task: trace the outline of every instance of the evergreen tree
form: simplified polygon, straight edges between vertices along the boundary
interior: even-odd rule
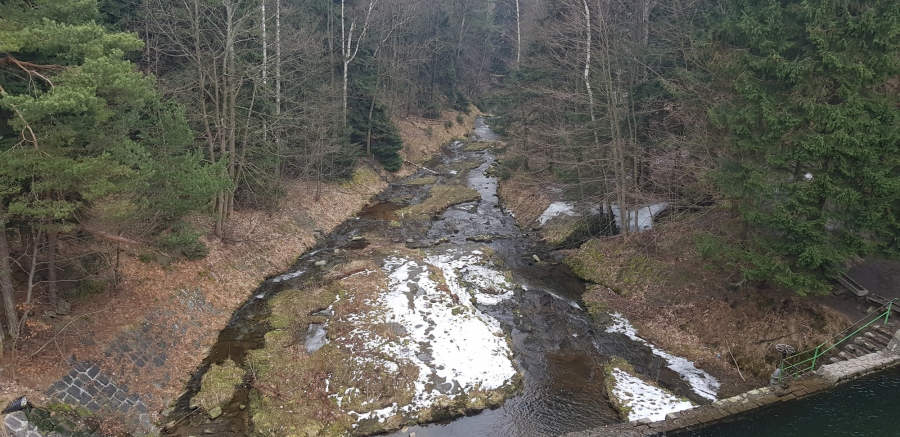
[[[48,234],[51,303],[55,300],[53,259],[57,234],[83,227],[88,222],[141,222],[143,229],[155,230],[206,204],[220,184],[207,166],[201,165],[200,157],[189,152],[192,136],[179,109],[160,100],[153,77],[143,75],[123,56],[143,46],[135,35],[107,31],[99,22],[100,16],[96,0],[23,0],[0,3],[0,128],[0,221],[4,234],[13,224]]]
[[[878,250],[898,253],[898,208],[900,204],[900,114],[896,84],[900,38],[900,3],[874,0],[851,2],[824,0],[803,1],[743,0],[722,3],[722,24],[715,29],[714,39],[729,56],[726,72],[737,99],[712,111],[713,119],[732,134],[735,141],[728,147],[721,174],[722,186],[753,229],[756,243],[749,253],[751,278],[770,279],[804,293],[826,288],[820,278],[834,275],[844,259]]]

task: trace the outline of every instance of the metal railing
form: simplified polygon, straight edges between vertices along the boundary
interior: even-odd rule
[[[889,301],[873,312],[831,338],[812,349],[797,353],[783,358],[779,367],[781,371],[779,379],[790,376],[795,379],[808,372],[814,371],[821,358],[838,346],[850,339],[874,323],[883,319],[883,323],[887,325],[894,303],[900,304],[897,297]]]

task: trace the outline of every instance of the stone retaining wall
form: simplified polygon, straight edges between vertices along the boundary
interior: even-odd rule
[[[167,385],[172,377],[166,366],[170,351],[190,338],[194,339],[191,347],[200,348],[205,338],[187,334],[189,330],[202,328],[202,315],[218,311],[212,305],[204,300],[201,292],[193,290],[181,290],[171,304],[185,306],[190,317],[174,321],[174,312],[159,308],[139,323],[121,333],[107,346],[103,356],[87,361],[72,360],[70,372],[52,384],[44,393],[56,401],[45,407],[71,410],[83,416],[117,417],[135,430],[134,435],[153,435],[157,433],[151,408],[158,409],[172,399],[158,399],[128,387],[127,382],[139,380],[149,382],[158,388]],[[4,430],[12,437],[64,437],[93,435],[75,423],[64,423],[63,415],[40,415],[45,409],[32,409],[36,414],[13,413],[5,416],[0,433]]]
[[[788,382],[787,386],[779,386],[757,389],[726,399],[719,400],[711,404],[669,414],[665,420],[653,422],[646,419],[566,434],[566,437],[633,437],[660,436],[670,432],[708,425],[730,416],[765,406],[795,400],[832,387],[839,383],[900,364],[900,353],[893,350],[883,350],[843,362],[822,366],[818,371]],[[894,337],[894,345],[900,350],[900,330]]]

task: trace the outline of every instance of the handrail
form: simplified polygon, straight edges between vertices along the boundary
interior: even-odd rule
[[[879,320],[884,319],[884,324],[887,324],[891,313],[893,304],[900,298],[893,298],[877,310],[861,319],[849,327],[814,348],[785,357],[783,357],[779,368],[781,371],[778,377],[779,381],[785,376],[790,376],[795,379],[807,372],[815,370],[816,364],[819,358]],[[835,342],[833,340],[839,336],[849,331],[870,317],[874,314],[876,316],[870,321],[857,328],[851,333],[847,335]],[[877,312],[883,308],[884,312]]]

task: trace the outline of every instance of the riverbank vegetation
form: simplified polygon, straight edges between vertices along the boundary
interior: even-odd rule
[[[595,309],[616,309],[635,319],[642,332],[675,353],[760,378],[770,371],[776,341],[805,347],[834,331],[844,321],[796,296],[822,294],[842,268],[868,253],[898,254],[900,195],[900,57],[900,5],[889,1],[659,0],[474,0],[431,3],[407,0],[323,1],[17,0],[0,3],[0,289],[3,299],[0,356],[15,339],[14,363],[2,369],[14,379],[40,393],[48,384],[46,375],[62,376],[67,355],[99,356],[117,332],[172,301],[175,291],[199,289],[215,311],[171,350],[168,367],[186,372],[200,361],[190,353],[207,344],[259,279],[284,269],[323,232],[354,213],[395,174],[409,174],[443,143],[467,136],[475,104],[498,115],[490,123],[505,134],[504,153],[493,173],[505,180],[500,193],[523,227],[531,227],[551,201],[563,199],[602,211],[618,208],[620,236],[595,238],[569,254],[571,267],[594,284],[584,298]],[[425,216],[476,193],[435,192]],[[163,388],[137,382],[162,405],[181,389],[176,377]],[[640,232],[638,209],[667,204],[650,231]],[[588,240],[549,226],[545,237],[572,247]],[[756,343],[733,341],[750,333]],[[436,170],[465,173],[465,167]]]
[[[565,189],[565,197],[597,205],[614,205],[635,221],[639,209],[666,202],[670,220],[708,215],[732,224],[699,234],[693,244],[736,268],[733,284],[765,283],[788,288],[800,294],[823,293],[847,261],[875,252],[896,253],[898,182],[897,99],[899,6],[875,1],[856,3],[748,1],[690,2],[593,2],[570,0],[546,4],[534,3],[524,23],[528,42],[495,101],[511,147],[505,160],[546,186],[548,180]],[[638,226],[619,225],[626,237]]]
[[[279,0],[246,0],[219,2],[152,0],[8,1],[0,6],[0,237],[3,308],[0,339],[36,331],[32,314],[68,315],[73,300],[94,293],[122,288],[122,257],[136,253],[145,261],[170,265],[172,261],[200,259],[210,253],[209,241],[242,239],[232,232],[241,211],[272,212],[285,207],[291,187],[307,181],[317,201],[327,194],[326,184],[351,179],[358,164],[363,161],[388,178],[392,172],[406,173],[405,162],[421,165],[433,142],[465,137],[472,124],[467,96],[484,87],[488,71],[476,66],[487,59],[476,54],[475,42],[486,39],[488,2],[427,6],[407,1],[336,2],[316,1],[286,4]]]

